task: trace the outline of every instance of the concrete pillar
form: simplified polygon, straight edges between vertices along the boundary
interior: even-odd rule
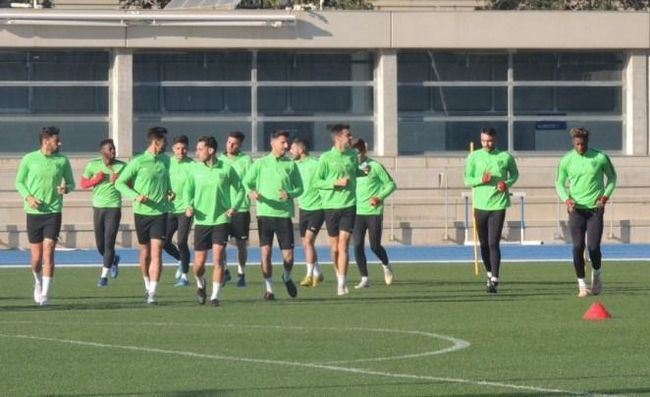
[[[397,156],[398,148],[397,132],[398,127],[397,88],[397,54],[396,50],[389,50],[378,50],[375,69],[375,78],[376,84],[374,100],[375,104],[375,154],[379,156]]]
[[[110,117],[109,130],[110,137],[114,140],[118,157],[129,158],[133,155],[133,141],[132,137],[133,119],[133,58],[132,49],[113,49],[110,76],[110,100],[109,113]]]
[[[626,106],[625,115],[626,124],[625,133],[625,141],[624,153],[630,155],[647,155],[649,151],[648,113],[650,109],[648,101],[648,90],[650,89],[648,81],[648,51],[632,51],[629,55],[627,66],[625,73],[625,102]]]

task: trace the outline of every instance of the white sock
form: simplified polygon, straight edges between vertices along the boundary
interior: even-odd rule
[[[145,284],[145,288],[148,292],[150,288],[150,278],[147,276],[143,276],[144,284]]]
[[[158,282],[156,281],[150,281],[149,295],[152,297],[155,297],[157,292],[157,288]]]
[[[580,288],[586,288],[586,283],[584,278],[579,278],[577,279],[579,287]]]
[[[313,275],[314,271],[314,267],[315,267],[313,263],[306,263],[306,275],[307,277],[311,277]]]
[[[272,278],[270,277],[264,279],[265,283],[266,291],[270,293],[273,293],[272,280]]]
[[[32,272],[34,277],[35,284],[39,285],[40,287],[42,284],[42,273],[40,272]]]
[[[322,272],[320,268],[319,263],[316,261],[313,265],[313,276],[318,277],[322,274]]]
[[[181,279],[188,280],[188,273],[184,273],[181,275]]]
[[[382,264],[384,270],[392,270],[392,266],[390,264],[390,263],[387,265]]]
[[[487,278],[490,279],[492,278],[492,273],[488,271],[486,274],[487,274]]]
[[[368,281],[368,277],[366,276],[362,276],[361,278],[361,282],[363,283],[367,283]]]
[[[492,282],[497,283],[499,282],[499,278],[497,277],[491,276],[490,279]]]
[[[205,281],[203,277],[194,277],[196,278],[197,288],[201,289],[205,288]]]
[[[341,275],[337,274],[338,284],[339,287],[343,288],[346,284],[346,277],[343,275]]]
[[[220,293],[221,283],[217,283],[213,282],[212,285],[213,289],[212,290],[212,294],[210,300],[218,299],[219,291]]]
[[[238,274],[240,275],[244,275],[245,273],[245,266],[243,266],[239,264],[238,265]]]
[[[49,289],[52,282],[52,277],[49,277],[45,276],[43,277],[42,278],[42,296],[47,297],[49,296]]]
[[[101,278],[107,278],[110,268],[102,267]]]
[[[291,270],[286,270],[285,268],[284,273],[284,281],[288,281],[291,280]]]

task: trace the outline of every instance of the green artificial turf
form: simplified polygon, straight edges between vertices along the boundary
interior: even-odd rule
[[[122,268],[119,278],[103,289],[96,286],[99,269],[57,268],[50,306],[42,308],[32,302],[32,273],[26,268],[0,268],[0,395],[183,396],[525,396],[602,394],[617,395],[650,395],[650,292],[648,288],[649,262],[606,262],[603,295],[579,300],[572,267],[569,263],[504,263],[499,294],[487,295],[483,276],[476,278],[471,264],[395,265],[395,285],[385,286],[380,266],[370,265],[372,288],[353,290],[358,271],[350,269],[350,295],[337,298],[335,278],[331,266],[326,266],[326,280],[319,288],[299,288],[298,299],[289,298],[279,278],[281,269],[276,267],[275,302],[262,301],[263,287],[259,266],[249,266],[246,289],[229,284],[221,291],[221,308],[195,304],[195,287],[173,288],[173,269],[167,269],[159,288],[159,305],[145,305],[143,284],[137,268]],[[602,302],[612,314],[612,320],[595,322],[582,320],[583,313],[595,302]],[[297,283],[304,274],[304,266],[295,266],[294,277]]]

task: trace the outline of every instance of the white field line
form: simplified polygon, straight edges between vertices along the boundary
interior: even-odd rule
[[[607,395],[571,391],[559,389],[553,389],[522,385],[518,385],[498,382],[471,380],[456,378],[441,377],[383,372],[358,368],[351,368],[331,365],[266,359],[260,359],[207,354],[163,349],[124,345],[117,345],[76,340],[39,337],[27,335],[11,335],[0,333],[0,337],[42,341],[108,349],[115,349],[139,352],[162,354],[214,360],[222,360],[249,363],[287,366],[325,370],[375,376],[386,378],[392,378],[429,381],[434,382],[452,383],[510,389],[544,393],[553,393],[569,395],[608,397]]]

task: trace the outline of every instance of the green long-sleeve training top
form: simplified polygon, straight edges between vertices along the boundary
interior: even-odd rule
[[[171,191],[171,185],[169,172],[170,160],[169,156],[163,153],[155,155],[148,150],[134,157],[127,165],[116,181],[115,185],[118,191],[124,196],[133,200],[139,195],[145,195],[148,199],[142,203],[134,201],[133,205],[133,211],[135,214],[152,216],[159,215],[169,212],[171,208],[168,195]],[[133,187],[129,187],[129,182],[133,182]]]
[[[357,176],[356,197],[357,204],[356,209],[356,214],[361,215],[379,215],[383,214],[384,206],[384,201],[391,193],[395,191],[397,187],[394,181],[382,164],[370,158],[366,160],[369,170],[368,175],[364,174]],[[382,202],[377,206],[373,206],[370,201],[372,197],[379,197]]]
[[[561,200],[565,201],[569,198],[574,200],[577,208],[586,209],[593,209],[597,207],[597,201],[602,195],[611,197],[616,187],[617,175],[614,167],[609,157],[603,152],[593,149],[588,149],[584,155],[580,155],[576,150],[571,150],[563,156],[558,165],[555,184],[557,192]],[[605,185],[604,177],[608,178]]]
[[[288,218],[294,217],[294,208],[293,199],[301,195],[303,191],[303,186],[301,176],[296,164],[291,160],[285,157],[277,157],[271,153],[257,160],[249,170],[244,180],[244,184],[249,191],[255,191],[260,194],[260,199],[256,202],[257,216]],[[283,201],[280,197],[280,190],[284,190],[289,195],[289,199]]]
[[[491,211],[504,209],[510,206],[510,200],[509,191],[501,192],[497,189],[498,182],[504,181],[509,190],[517,180],[519,175],[516,163],[512,155],[508,152],[499,150],[495,148],[491,151],[481,149],[473,152],[468,155],[466,162],[464,181],[465,185],[473,188],[474,209]],[[482,178],[486,172],[491,172],[491,180],[487,183],[482,183]]]
[[[75,186],[71,165],[67,157],[59,153],[54,153],[50,155],[45,155],[40,149],[26,154],[22,159],[19,166],[16,178],[16,187],[24,201],[24,209],[27,214],[47,214],[62,213],[63,196],[57,191],[63,181],[67,188],[68,192],[74,190]],[[36,209],[30,207],[26,199],[30,195],[42,202]]]

